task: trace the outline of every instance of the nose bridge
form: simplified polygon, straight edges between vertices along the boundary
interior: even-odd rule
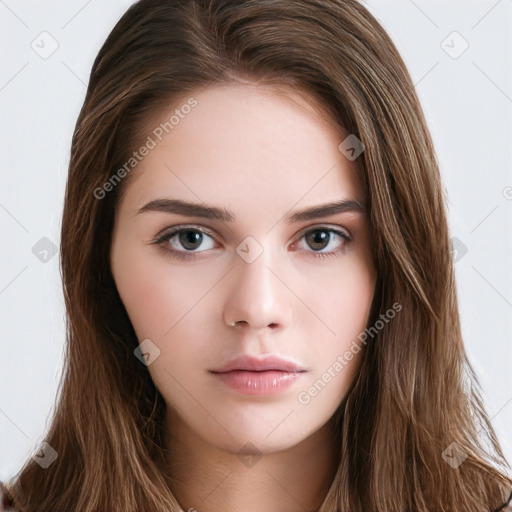
[[[234,263],[233,281],[230,290],[230,296],[226,299],[224,315],[226,322],[231,325],[236,322],[245,322],[255,328],[265,327],[271,324],[284,325],[289,324],[291,312],[291,298],[285,287],[273,273],[275,267],[279,267],[276,262],[277,256],[270,248],[261,246],[260,253],[254,260],[245,257],[243,253],[239,253]],[[242,242],[241,249],[248,249]],[[249,252],[254,248],[249,245]]]
[[[271,256],[270,251],[267,247],[254,261],[250,262],[243,259],[235,264],[239,267],[236,270],[238,284],[237,287],[242,293],[246,293],[255,298],[264,299],[268,300],[272,295],[272,284],[269,279],[271,273],[269,269],[271,266]]]

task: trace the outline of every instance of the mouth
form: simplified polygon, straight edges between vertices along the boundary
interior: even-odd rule
[[[271,355],[264,358],[257,358],[246,356],[241,356],[230,361],[216,370],[210,370],[210,373],[231,389],[243,394],[256,395],[269,395],[281,392],[293,385],[301,376],[309,370],[290,360]]]

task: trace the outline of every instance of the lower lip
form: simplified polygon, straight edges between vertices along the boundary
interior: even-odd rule
[[[213,373],[222,381],[231,388],[243,394],[252,395],[269,395],[276,394],[285,390],[291,386],[300,376],[304,372],[293,372],[272,370],[264,371],[248,371],[237,370],[224,373]]]

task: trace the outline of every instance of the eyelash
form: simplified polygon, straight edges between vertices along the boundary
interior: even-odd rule
[[[191,231],[196,231],[215,239],[214,235],[200,227],[191,225],[184,225],[175,227],[168,231],[156,237],[151,243],[157,245],[168,255],[174,258],[182,260],[191,260],[195,259],[199,253],[204,251],[195,252],[189,251],[178,251],[164,246],[164,242],[169,243],[174,236],[182,232]],[[347,244],[352,241],[351,237],[343,231],[325,226],[318,226],[303,232],[298,241],[302,240],[307,234],[318,231],[325,231],[340,236],[343,240],[342,247],[336,250],[328,252],[310,251],[305,251],[312,253],[314,257],[322,258],[339,256],[345,249]]]

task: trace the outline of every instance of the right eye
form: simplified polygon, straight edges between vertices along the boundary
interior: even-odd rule
[[[171,230],[164,233],[153,242],[168,250],[171,255],[182,258],[193,257],[198,253],[215,248],[215,243],[213,237],[200,228],[194,227],[176,227]],[[196,250],[201,248],[203,250]]]

